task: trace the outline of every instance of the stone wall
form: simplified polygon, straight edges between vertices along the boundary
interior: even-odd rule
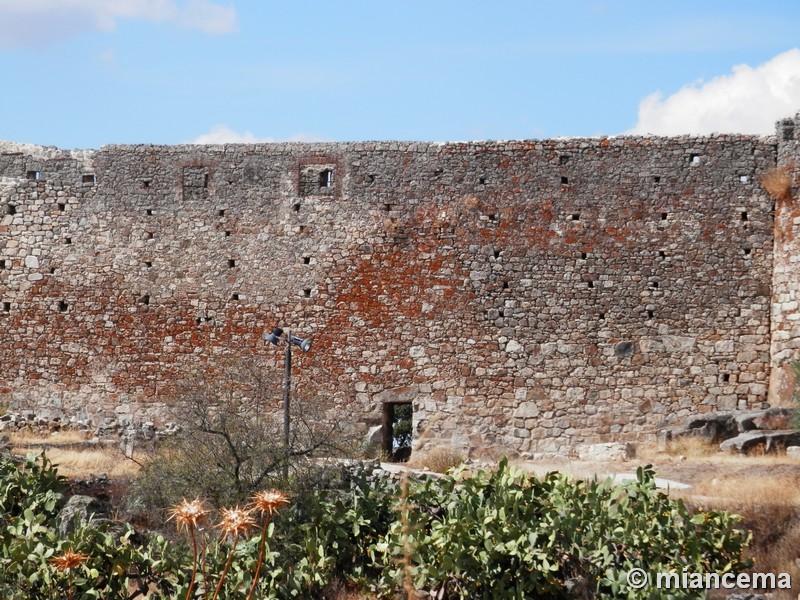
[[[315,338],[312,352],[294,354],[297,388],[324,390],[332,413],[365,429],[381,423],[384,402],[413,401],[416,447],[433,442],[513,453],[547,451],[578,443],[642,438],[695,412],[761,406],[766,399],[770,367],[770,308],[773,250],[772,202],[757,182],[777,162],[777,139],[721,135],[708,137],[580,139],[471,143],[348,143],[203,146],[110,146],[88,153],[5,145],[0,161],[0,293],[0,402],[101,422],[159,421],[167,387],[191,366],[223,354],[266,358],[280,374],[283,349],[267,345],[261,336],[279,324]]]
[[[771,322],[772,326],[772,365],[770,385],[770,399],[782,404],[792,401],[795,384],[795,376],[791,368],[791,363],[800,359],[800,208],[796,202],[798,185],[800,185],[800,145],[797,140],[800,135],[800,113],[793,119],[786,119],[778,122],[778,169],[788,174],[791,188],[783,197],[775,198],[775,242]]]

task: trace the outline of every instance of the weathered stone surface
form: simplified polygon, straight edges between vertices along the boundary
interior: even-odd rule
[[[793,428],[795,424],[795,418],[796,410],[783,407],[772,407],[758,414],[753,420],[753,424],[756,429],[763,430],[784,430]]]
[[[377,445],[381,445],[383,441],[383,427],[380,425],[374,426],[369,429],[365,437],[366,444]]]
[[[786,452],[787,456],[793,457],[796,458],[800,458],[800,446],[787,446],[786,448]]]
[[[756,411],[740,411],[713,413],[691,416],[684,425],[659,431],[657,439],[659,449],[665,450],[670,442],[687,436],[705,438],[711,443],[718,443],[734,437],[743,432],[762,430],[785,430],[791,428],[794,424],[794,409],[775,407]]]
[[[416,398],[419,392],[419,388],[416,386],[404,386],[385,390],[375,395],[374,400],[379,403],[396,403],[409,402]]]
[[[548,452],[576,444],[635,439],[654,433],[667,416],[679,420],[702,409],[757,408],[765,401],[772,362],[779,371],[798,352],[797,305],[797,209],[778,203],[773,231],[772,203],[757,181],[777,163],[799,164],[796,139],[714,134],[708,137],[581,139],[437,144],[394,142],[180,146],[107,146],[95,152],[4,145],[0,158],[0,310],[0,403],[59,411],[63,424],[72,422],[110,436],[151,421],[158,433],[168,417],[162,403],[176,377],[190,366],[233,355],[253,356],[282,365],[280,351],[264,343],[263,334],[279,324],[316,339],[311,353],[295,355],[295,387],[321,391],[330,416],[360,425],[363,434],[381,418],[384,402],[414,402],[415,437],[447,438],[504,453]],[[770,356],[770,312],[776,314],[776,355]],[[773,245],[780,251],[779,271],[773,279]],[[534,400],[520,396],[525,389],[542,391]]]
[[[635,457],[635,445],[628,443],[597,443],[599,444],[578,445],[575,450],[579,459],[589,461],[606,462],[621,461],[628,460]]]
[[[800,445],[800,431],[793,430],[783,431],[762,431],[754,430],[744,432],[723,442],[720,446],[721,450],[727,452],[738,452],[744,454],[751,452],[757,449],[766,452],[775,452],[786,447]]]
[[[109,510],[107,505],[101,502],[96,498],[90,496],[80,495],[73,495],[67,501],[56,517],[56,526],[59,533],[62,538],[67,536],[87,523],[91,519],[94,524],[99,524],[108,523]]]
[[[712,443],[718,443],[738,434],[740,430],[734,414],[730,413],[708,413],[703,415],[690,417],[684,425],[666,432],[660,437],[661,443],[675,440],[685,437],[701,437]]]

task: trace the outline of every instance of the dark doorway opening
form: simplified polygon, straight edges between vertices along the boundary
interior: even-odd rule
[[[412,402],[396,402],[394,403],[384,403],[383,410],[384,452],[390,461],[397,462],[405,462],[410,458],[413,432],[412,423],[413,413]]]

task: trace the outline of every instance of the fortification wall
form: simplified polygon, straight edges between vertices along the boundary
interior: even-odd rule
[[[441,443],[513,453],[551,450],[575,443],[639,438],[695,412],[760,406],[766,399],[770,365],[770,306],[773,250],[772,203],[758,185],[758,177],[776,164],[776,139],[742,136],[581,139],[520,142],[292,144],[207,146],[109,146],[91,153],[6,148],[0,159],[0,315],[0,401],[108,423],[162,419],[159,402],[167,386],[189,365],[219,354],[266,356],[280,370],[283,351],[265,343],[261,335],[279,324],[315,338],[312,352],[294,355],[296,384],[327,390],[332,412],[364,428],[381,423],[384,402],[413,401],[416,444]]]
[[[796,377],[791,368],[792,362],[800,360],[800,208],[796,202],[798,186],[800,186],[800,144],[797,139],[800,134],[800,113],[793,119],[784,119],[778,123],[778,169],[786,175],[790,186],[782,196],[775,200],[775,243],[771,323],[772,331],[770,398],[774,403],[785,404],[792,402]]]

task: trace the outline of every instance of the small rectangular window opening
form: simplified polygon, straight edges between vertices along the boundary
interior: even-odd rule
[[[587,282],[588,288],[592,289],[593,287],[594,289],[594,281],[590,280]]]
[[[223,217],[225,216],[225,209],[219,209],[218,212],[218,216]]]
[[[498,221],[497,220],[497,215],[494,213],[490,213],[486,216],[488,216],[489,221],[494,222]]]
[[[295,212],[299,212],[300,210],[301,204],[299,203],[295,203],[293,206],[293,211]]]
[[[559,156],[559,165],[563,165],[567,164],[570,160],[570,156],[565,154]]]
[[[230,237],[231,235],[231,231],[227,230],[225,231],[224,232],[224,237]]]
[[[510,285],[509,281],[503,281],[502,289],[509,289]]]
[[[584,260],[587,259],[588,255],[586,252],[582,252],[581,251],[580,258]]]
[[[304,257],[303,258],[303,264],[308,265],[311,263],[311,258],[310,256],[306,256]]]
[[[743,250],[745,256],[750,256],[752,251],[751,248],[747,247],[746,246]]]
[[[574,213],[572,213],[570,218],[572,219],[570,220],[576,221],[580,220],[580,213],[578,212]]]
[[[690,164],[693,165],[699,165],[701,161],[700,155],[698,154],[691,154],[690,157]]]
[[[65,244],[70,245],[72,244],[72,239],[71,237],[67,237],[66,239],[65,237]]]
[[[722,382],[724,382],[726,383],[730,381],[730,374],[726,373],[723,373],[721,377]]]
[[[410,457],[412,452],[413,432],[413,405],[409,402],[402,402],[398,403],[386,402],[383,406],[383,449],[386,456],[393,462],[406,462]]]
[[[12,215],[16,214],[16,206],[13,204],[7,204],[6,211],[8,215]]]
[[[231,297],[231,300],[234,301],[239,301],[240,299],[240,297],[238,293],[233,293]]]
[[[652,289],[658,289],[659,287],[659,283],[656,281],[653,281],[649,282],[649,287]]]
[[[657,184],[659,184],[661,181],[661,177],[657,175],[655,176],[653,176],[653,182]]]
[[[304,234],[306,232],[307,228],[307,226],[305,225],[300,225],[299,228],[299,232],[300,234]]]
[[[4,259],[0,259],[0,270],[4,270],[7,269],[7,261]]]
[[[493,251],[493,255],[495,259],[498,259],[500,257],[501,253],[501,251],[496,249],[494,250]]]
[[[319,179],[319,184],[320,188],[329,188],[333,187],[333,169],[326,169],[320,172]]]
[[[570,182],[569,181],[568,177],[564,176],[561,176],[560,181],[562,185],[566,185]]]
[[[668,219],[668,213],[664,212],[662,212],[661,215],[661,220],[664,221]]]
[[[82,183],[84,184],[88,184],[92,185],[94,184],[96,179],[94,174],[85,174],[83,175],[82,176]]]
[[[153,209],[147,209],[146,208],[145,213],[147,216],[152,216],[153,214]]]
[[[486,177],[483,176],[479,178],[479,184],[481,185],[485,185],[486,183]]]
[[[148,268],[152,268],[153,264],[152,261],[148,260],[147,260],[143,262],[144,266]]]
[[[665,258],[666,256],[666,255],[665,251],[661,250],[659,250],[658,253],[659,258]]]
[[[145,234],[145,239],[150,240],[154,239],[154,232],[150,231],[147,231]]]
[[[385,213],[386,212],[391,212],[393,207],[392,208],[392,204],[388,203],[384,203],[383,208]]]
[[[58,202],[57,205],[59,213],[60,212],[65,212],[66,208],[66,204],[62,202]]]
[[[743,211],[742,213],[741,211],[741,221],[747,221],[749,220],[747,211]]]
[[[303,295],[305,298],[309,298],[311,297],[312,291],[310,288],[307,288],[303,290]]]
[[[32,181],[38,181],[41,179],[41,175],[40,171],[33,170],[29,170],[28,172],[27,170],[26,176],[27,180]]]
[[[69,306],[67,302],[63,300],[60,300],[58,306],[58,310],[61,312],[67,312],[69,308]]]
[[[647,319],[653,319],[654,315],[654,311],[649,309],[645,312],[647,312]]]
[[[602,321],[605,320],[605,313],[601,313],[603,312],[599,313],[598,314],[598,319]]]
[[[6,312],[10,312],[11,308],[11,303],[9,302],[3,302],[3,311]]]
[[[149,294],[145,294],[139,298],[139,303],[146,306],[150,304],[150,296]]]
[[[142,187],[143,189],[147,189],[150,188],[151,182],[151,180],[143,180],[142,183]]]
[[[229,259],[228,262],[228,266],[229,268],[233,268],[236,266],[236,262],[235,259]]]

